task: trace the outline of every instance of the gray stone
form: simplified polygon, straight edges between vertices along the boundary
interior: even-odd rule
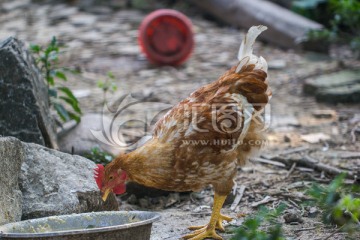
[[[53,120],[50,116],[48,91],[41,74],[35,64],[34,60],[22,43],[16,39],[11,37],[0,43],[0,135],[16,137],[23,141],[36,143],[57,149],[56,134]]]
[[[97,17],[89,14],[75,14],[77,15],[73,15],[70,19],[71,23],[76,27],[89,26],[91,26],[96,23]]]
[[[111,129],[110,125],[112,122],[110,118],[101,114],[87,114],[82,117],[81,122],[74,127],[67,130],[63,133],[59,135],[59,147],[61,151],[74,154],[83,155],[90,152],[91,148],[98,147],[103,151],[110,153],[113,155],[117,155],[123,152],[124,148],[117,148],[102,142],[95,138],[91,131],[102,131],[106,128],[107,129]],[[125,141],[121,133],[116,133],[116,136],[118,136],[120,141],[125,142]]]
[[[309,30],[322,29],[322,25],[299,15],[291,11],[281,7],[271,2],[263,0],[253,0],[251,1],[245,0],[187,0],[198,6],[225,22],[239,27],[248,28],[254,25],[264,25],[268,26],[268,30],[263,33],[260,37],[270,42],[278,45],[282,47],[299,49],[303,47],[300,43],[306,39],[307,33]]]
[[[283,218],[284,218],[286,224],[297,223],[303,223],[304,221],[301,216],[297,211],[293,210],[289,210],[288,212],[284,214]]]
[[[101,6],[105,6],[109,7],[113,9],[118,9],[126,7],[128,0],[109,0],[105,1],[101,0],[77,0],[77,4],[81,10],[83,10],[93,12],[93,10],[97,7]]]
[[[51,24],[55,24],[61,21],[66,20],[70,17],[78,12],[78,9],[75,7],[67,7],[69,6],[62,4],[60,4],[55,7],[54,7],[49,15],[49,19]]]
[[[118,203],[113,195],[104,203],[101,198],[99,190],[93,177],[93,169],[97,166],[93,162],[83,157],[71,155],[30,143],[23,143],[25,151],[26,158],[21,168],[20,185],[23,195],[23,219],[28,219],[55,215],[108,210],[118,210]]]
[[[334,88],[328,88],[320,90],[317,92],[316,97],[317,101],[322,102],[326,102],[335,104],[340,103],[347,103],[351,102],[356,103],[360,103],[360,83],[357,84],[341,86]]]
[[[279,60],[273,60],[268,62],[268,67],[269,69],[278,70],[284,69],[287,65],[286,61],[281,59],[277,59]]]
[[[9,12],[14,10],[19,9],[25,8],[29,6],[31,2],[31,0],[15,0],[11,1],[0,4],[1,5],[0,8],[1,9],[6,12]]]
[[[19,184],[18,184],[21,166],[21,165],[24,160],[24,150],[22,145],[20,141],[15,138],[11,137],[7,137],[3,138],[0,138],[0,202],[0,225],[21,220],[22,210],[22,194],[19,188]]]
[[[311,95],[315,95],[316,99],[321,102],[336,103],[351,102],[360,103],[360,71],[349,70],[345,70],[334,73],[322,75],[316,78],[311,78],[306,80],[303,86],[303,90],[305,94]]]

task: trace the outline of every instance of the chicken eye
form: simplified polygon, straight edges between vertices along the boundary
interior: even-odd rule
[[[111,176],[110,175],[109,180],[113,180],[113,178],[115,177]]]

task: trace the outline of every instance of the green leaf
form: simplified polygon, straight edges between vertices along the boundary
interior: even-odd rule
[[[51,45],[54,46],[58,45],[57,44],[57,40],[55,36],[53,36],[51,41]]]
[[[75,102],[78,102],[77,98],[73,95],[72,91],[67,87],[58,87],[58,90],[64,93],[65,93],[66,97],[67,96]]]
[[[104,88],[105,83],[103,81],[99,80],[97,83],[97,86],[102,89]]]
[[[78,115],[71,112],[68,112],[68,113],[70,117],[70,118],[74,120],[78,123],[81,121],[81,117]]]
[[[49,85],[54,86],[55,82],[53,77],[52,76],[48,76],[46,79],[49,84]]]
[[[113,82],[111,88],[112,92],[116,92],[118,88],[116,84],[114,83]]]
[[[67,72],[69,72],[73,74],[80,74],[81,73],[81,69],[79,68],[74,68],[64,67],[61,69]]]
[[[60,96],[59,98],[63,100],[69,104],[74,110],[76,112],[80,114],[81,114],[81,110],[79,106],[78,107],[78,102],[73,100],[74,99],[67,98],[69,97]]]
[[[111,79],[115,79],[115,76],[114,75],[110,70],[107,74],[107,76]]]
[[[35,45],[31,44],[30,46],[30,50],[34,53],[38,54],[41,50],[41,47],[39,45]]]
[[[55,76],[65,81],[67,81],[67,77],[66,76],[63,72],[60,71],[56,71],[56,72]]]
[[[55,102],[54,101],[53,105],[58,114],[62,121],[66,122],[66,121],[70,120],[70,117],[68,112],[64,107],[63,105]]]

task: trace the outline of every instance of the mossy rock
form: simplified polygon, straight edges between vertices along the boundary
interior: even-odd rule
[[[315,96],[316,100],[320,102],[337,103],[345,103],[349,102],[358,103],[360,102],[360,71],[356,70],[345,70],[330,74],[322,75],[318,77],[309,79],[304,83],[303,88],[303,92],[308,95],[312,95]]]

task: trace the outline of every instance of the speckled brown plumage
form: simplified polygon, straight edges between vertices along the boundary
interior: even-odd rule
[[[238,73],[234,72],[236,67],[232,68],[216,81],[201,88],[196,91],[169,111],[155,126],[153,138],[143,146],[131,153],[118,157],[113,163],[114,167],[119,167],[127,172],[129,179],[144,185],[165,190],[180,191],[199,190],[210,184],[220,193],[228,193],[232,187],[237,166],[243,165],[250,154],[261,147],[258,143],[263,143],[264,137],[261,130],[263,126],[260,119],[252,119],[248,130],[241,143],[235,148],[231,140],[237,140],[244,129],[243,128],[231,133],[214,131],[212,124],[213,105],[219,103],[225,103],[230,105],[230,110],[237,103],[228,94],[241,94],[252,104],[266,104],[270,93],[266,80],[267,74],[261,70],[253,70],[253,66],[249,66]],[[188,129],[192,126],[185,126],[186,119],[191,122],[195,114],[198,119],[205,118],[198,124],[198,128],[209,130],[205,132],[199,132]],[[209,144],[186,144],[185,141],[196,141],[209,140]],[[230,115],[235,116],[239,111],[242,116],[244,109],[233,109]],[[213,144],[212,140],[228,142],[230,144]],[[196,112],[188,111],[188,116],[184,117],[186,110],[194,108]],[[256,105],[253,107],[259,110],[262,106]]]
[[[192,234],[186,235],[185,239],[200,240],[210,237],[220,239],[222,238],[216,234],[215,229],[224,230],[222,224],[223,220],[229,221],[231,218],[221,215],[220,211],[226,197],[233,187],[233,179],[237,171],[237,167],[244,165],[247,159],[261,148],[265,139],[263,133],[264,125],[263,118],[259,114],[268,102],[271,95],[267,80],[267,64],[264,58],[252,55],[252,47],[256,38],[266,27],[260,26],[250,28],[241,45],[238,56],[239,63],[224,74],[216,81],[200,88],[174,107],[156,123],[152,138],[141,147],[130,153],[119,156],[105,167],[104,178],[98,181],[105,198],[117,185],[125,183],[117,176],[124,176],[124,170],[129,180],[147,186],[170,191],[198,191],[208,185],[212,185],[215,191],[213,212],[209,224],[199,228]]]

